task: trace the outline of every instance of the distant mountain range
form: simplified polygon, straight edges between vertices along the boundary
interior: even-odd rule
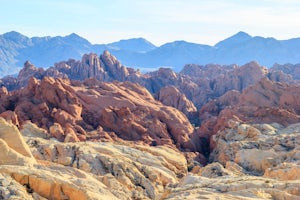
[[[0,77],[10,74],[15,74],[21,69],[25,61],[28,60],[37,66],[47,68],[54,65],[54,63],[72,58],[79,59],[86,53],[94,52],[98,54],[102,54],[104,50],[108,50],[120,60],[124,65],[140,69],[143,71],[149,71],[163,66],[171,68],[176,71],[180,71],[185,64],[206,64],[211,63],[224,64],[228,65],[233,63],[241,65],[254,60],[265,66],[270,67],[276,63],[284,64],[285,63],[291,63],[295,64],[300,62],[300,38],[296,38],[287,40],[277,40],[273,38],[265,38],[257,36],[253,37],[244,32],[240,32],[220,42],[213,46],[191,43],[184,41],[176,41],[157,47],[145,39],[139,38],[124,40],[108,44],[92,44],[87,40],[73,33],[64,37],[59,36],[53,37],[36,37],[30,38],[14,31],[3,34],[0,37]]]

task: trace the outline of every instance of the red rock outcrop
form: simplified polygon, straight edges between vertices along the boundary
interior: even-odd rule
[[[226,127],[230,127],[229,123],[230,119],[248,123],[278,123],[286,126],[300,121],[300,112],[298,99],[300,98],[300,85],[291,85],[283,83],[270,81],[269,79],[263,78],[258,83],[247,88],[241,93],[237,91],[231,91],[219,98],[208,103],[200,109],[200,118],[202,121],[201,127],[197,130],[200,137],[210,137]],[[211,150],[216,145],[211,142]]]
[[[0,90],[0,99],[1,103],[0,108],[0,113],[5,112],[3,111],[7,111],[6,110],[9,105],[8,98],[7,98],[9,93],[6,87],[1,87]]]
[[[298,68],[289,66],[284,71],[274,68],[269,71],[255,62],[251,62],[242,66],[233,65],[223,66],[211,64],[206,66],[188,65],[179,73],[175,73],[170,69],[162,68],[154,72],[143,74],[124,66],[106,50],[102,55],[90,54],[84,55],[81,61],[70,60],[65,62],[61,62],[44,71],[35,67],[27,62],[17,78],[9,81],[9,88],[15,84],[19,87],[23,87],[28,77],[33,76],[40,79],[48,75],[54,77],[67,78],[82,80],[92,77],[96,79],[90,79],[83,83],[74,80],[66,85],[47,78],[43,81],[31,80],[27,92],[23,91],[25,97],[40,96],[31,101],[22,100],[21,106],[12,102],[21,102],[22,97],[10,96],[3,90],[1,94],[1,100],[0,111],[15,110],[21,120],[32,120],[40,126],[47,129],[55,123],[60,124],[63,128],[71,126],[72,128],[60,134],[60,140],[65,140],[68,132],[68,140],[76,141],[88,138],[112,140],[119,138],[131,140],[135,138],[154,145],[175,143],[180,146],[176,140],[183,140],[169,133],[171,129],[161,124],[166,124],[165,115],[159,114],[160,120],[154,121],[158,118],[157,113],[146,110],[142,111],[150,117],[146,118],[141,116],[135,119],[141,108],[136,109],[134,101],[124,102],[124,97],[112,92],[112,90],[120,91],[109,84],[100,83],[101,87],[108,87],[112,95],[104,96],[95,85],[99,85],[99,81],[129,81],[137,83],[145,87],[163,103],[174,107],[182,111],[196,127],[202,122],[195,137],[201,136],[201,143],[208,143],[211,136],[221,129],[227,126],[228,119],[232,118],[246,122],[257,122],[261,121],[267,123],[278,122],[285,125],[299,121],[299,111],[297,102],[298,94],[297,88],[293,89],[285,84],[274,83],[268,80],[291,83],[296,83],[289,74]],[[195,110],[193,103],[200,111],[199,117],[192,114]],[[81,87],[92,88],[89,92],[76,89]],[[97,134],[86,134],[92,130],[98,130]],[[196,144],[198,150],[203,151],[202,145]],[[106,97],[107,104],[99,108]],[[160,137],[164,138],[169,134],[167,141],[159,139]],[[146,125],[153,119],[152,125]],[[122,131],[125,135],[119,136]],[[101,97],[101,101],[97,100]]]
[[[63,61],[55,64],[54,67],[51,67],[46,70],[36,67],[28,61],[25,62],[23,69],[19,73],[19,74],[16,78],[12,77],[6,77],[0,80],[0,86],[4,86],[11,90],[19,89],[26,86],[30,77],[34,77],[38,79],[42,79],[43,77],[48,76],[56,78],[69,78],[73,80],[84,80],[90,78],[95,78],[102,81],[112,81],[114,80],[123,81],[127,80],[136,81],[140,75],[140,71],[135,71],[134,69],[125,67],[112,55],[108,51],[104,51],[102,55],[98,56],[93,53],[83,55],[81,61],[77,61],[73,59],[69,59],[68,61]]]
[[[193,103],[189,100],[188,100],[186,96],[179,91],[176,87],[172,86],[167,86],[163,88],[162,88],[157,95],[157,99],[165,105],[174,107],[175,108],[176,108],[182,112],[187,116],[191,113],[193,113],[197,111],[197,110]]]
[[[298,64],[294,64],[296,65],[290,64],[286,64],[282,65],[278,64],[274,64],[270,69],[270,72],[280,72],[291,76],[293,78],[291,79],[298,80],[299,82],[300,78],[300,63]]]
[[[166,68],[161,68],[157,71],[145,74],[144,75],[130,68],[124,66],[113,56],[106,50],[102,55],[98,56],[92,53],[84,55],[81,61],[76,61],[72,59],[65,62],[59,62],[52,67],[44,71],[41,69],[36,68],[29,63],[25,63],[24,67],[19,76],[14,81],[10,81],[10,84],[6,85],[3,80],[3,84],[11,89],[19,88],[25,86],[29,76],[33,76],[39,79],[48,76],[63,78],[69,78],[73,80],[84,80],[88,78],[95,78],[102,81],[111,81],[115,80],[122,81],[129,81],[139,83],[148,89],[152,94],[157,93],[164,87],[169,86],[174,86],[199,108],[210,100],[219,97],[231,89],[235,89],[240,91],[250,85],[258,81],[261,77],[266,76],[266,70],[254,62],[245,65],[241,67],[235,66],[224,66],[214,65],[200,66],[194,65],[186,66],[181,73],[176,73],[170,69]]]
[[[211,100],[219,97],[231,90],[241,91],[249,86],[254,84],[258,82],[261,78],[266,77],[268,73],[266,68],[261,66],[256,62],[251,62],[242,66],[232,65],[233,66],[208,65],[204,66],[198,65],[188,65],[182,70],[181,74],[188,75],[196,86],[194,90],[196,93],[190,97],[191,101],[195,104],[197,108],[201,108],[205,104]],[[181,89],[182,92],[183,90],[185,94],[185,89]]]
[[[17,79],[15,77],[9,76],[5,76],[7,77],[2,77],[4,78],[0,79],[0,87],[4,87],[9,90],[11,91],[12,90],[17,89]]]
[[[113,80],[125,81],[128,76],[129,76],[129,72],[127,68],[120,63],[116,58],[117,57],[112,56],[108,51],[104,51],[100,58],[103,63],[105,71],[106,71]]]
[[[174,108],[162,105],[160,102],[156,101],[146,89],[137,84],[126,82],[120,82],[106,83],[91,79],[84,82],[75,81],[71,82],[67,79],[56,79],[49,77],[45,77],[40,81],[34,78],[31,78],[27,87],[22,89],[11,92],[3,96],[4,100],[7,104],[1,102],[1,106],[6,109],[10,109],[16,113],[21,124],[27,120],[30,120],[39,126],[50,131],[59,141],[69,140],[73,141],[89,139],[89,131],[99,130],[99,132],[106,132],[113,137],[118,137],[126,140],[141,141],[147,144],[154,145],[167,145],[190,151],[196,151],[195,147],[190,138],[194,130],[185,115]],[[94,131],[90,138],[95,138]],[[98,139],[101,139],[101,134],[98,134]],[[52,127],[56,123],[57,128]]]
[[[123,81],[127,80],[130,75],[139,74],[136,71],[125,67],[112,55],[108,51],[104,51],[100,57],[93,53],[83,55],[82,60],[80,61],[76,61],[73,59],[71,59],[66,62],[61,62],[56,64],[52,69],[53,71],[57,71],[66,75],[71,79],[80,80],[84,80],[90,78],[95,78],[99,80],[110,81],[116,80]],[[50,75],[52,74],[47,74]]]
[[[3,112],[0,114],[0,117],[4,118],[5,120],[17,126],[19,126],[19,123],[18,118],[15,112],[11,111],[12,110],[8,110]]]
[[[22,87],[26,86],[28,82],[31,77],[36,77],[34,78],[41,79],[43,77],[44,69],[42,68],[38,68],[36,67],[28,61],[27,60],[24,64],[24,65],[23,69],[21,69],[18,75],[17,80],[17,85],[18,87]]]
[[[27,62],[17,78],[10,78],[2,79],[2,85],[6,86],[9,90],[24,87],[30,76],[40,79],[46,76],[58,78],[69,78],[72,80],[84,80],[90,78],[94,78],[101,81],[129,81],[137,83],[147,88],[153,94],[157,93],[163,88],[169,86],[174,86],[191,101],[198,109],[211,100],[219,97],[231,90],[236,90],[241,91],[247,87],[258,82],[262,78],[267,76],[273,80],[281,81],[285,81],[289,80],[289,76],[284,73],[275,72],[269,73],[266,69],[255,62],[251,62],[240,67],[236,65],[224,66],[210,64],[205,66],[195,65],[186,65],[181,73],[176,73],[170,69],[166,68],[160,68],[159,70],[145,74],[142,74],[137,70],[123,66],[116,58],[107,51],[104,51],[102,55],[98,56],[93,53],[83,55],[81,61],[77,61],[73,59],[55,64],[55,66],[45,70],[36,68]]]

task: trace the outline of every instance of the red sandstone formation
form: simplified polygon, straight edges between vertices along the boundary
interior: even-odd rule
[[[30,120],[42,128],[49,129],[53,136],[62,141],[68,140],[75,141],[79,141],[79,138],[84,139],[89,139],[89,132],[97,130],[108,133],[113,132],[112,137],[116,135],[120,138],[133,141],[141,141],[147,144],[156,145],[167,145],[190,151],[196,150],[190,139],[193,129],[186,116],[174,108],[162,105],[161,103],[156,101],[146,89],[137,84],[126,82],[116,82],[110,83],[100,82],[94,79],[83,82],[74,81],[73,83],[66,79],[57,79],[46,77],[40,81],[31,77],[28,87],[8,93],[3,87],[1,106],[5,110],[11,110],[16,113],[21,124],[26,120]],[[90,138],[95,138],[94,135]]]
[[[283,83],[270,81],[269,79],[264,78],[256,84],[247,88],[241,93],[237,91],[231,91],[219,98],[211,101],[201,108],[200,113],[200,118],[202,122],[201,127],[197,130],[200,137],[209,137],[228,126],[228,121],[231,119],[248,123],[278,123],[286,126],[300,121],[300,111],[299,107],[300,89],[300,85],[291,85]],[[211,144],[212,149],[215,144]]]
[[[269,75],[264,67],[259,66],[256,62],[252,62],[240,67],[235,65],[231,66],[208,65],[204,66],[194,65],[189,65],[185,66],[181,73],[175,73],[170,69],[162,68],[154,72],[142,75],[139,72],[124,66],[113,56],[107,50],[99,57],[94,53],[83,55],[81,62],[71,59],[65,62],[58,62],[55,66],[45,70],[35,67],[27,61],[17,78],[8,78],[2,79],[2,85],[7,86],[9,90],[19,88],[26,86],[29,77],[33,76],[39,80],[46,76],[65,78],[69,78],[73,80],[84,80],[90,78],[94,78],[101,81],[111,81],[115,80],[122,81],[129,81],[138,83],[147,88],[152,93],[158,93],[163,87],[170,86],[174,86],[190,100],[198,109],[210,100],[221,96],[228,91],[233,90],[237,90],[241,91],[250,85],[254,84],[263,77],[269,76],[277,80],[284,80],[288,79],[285,74],[275,73]]]
[[[274,66],[272,69],[268,70],[255,62],[251,62],[240,67],[236,65],[224,66],[210,64],[205,66],[195,65],[188,65],[179,73],[175,73],[170,69],[162,68],[154,72],[143,74],[124,66],[106,50],[102,55],[90,54],[84,55],[81,61],[70,60],[58,63],[46,70],[40,69],[27,62],[17,78],[7,77],[1,80],[1,84],[7,86],[9,90],[26,86],[27,80],[32,76],[37,78],[32,80],[26,88],[10,93],[3,87],[0,92],[0,113],[8,110],[15,111],[20,119],[21,123],[25,120],[31,120],[42,127],[48,129],[55,123],[60,124],[63,130],[55,134],[60,141],[67,140],[75,141],[89,139],[112,141],[122,138],[128,140],[136,140],[155,145],[163,144],[172,145],[185,149],[197,149],[202,153],[206,151],[204,146],[208,143],[211,136],[227,126],[228,120],[232,118],[246,122],[263,122],[268,123],[277,122],[285,125],[299,121],[298,90],[293,79],[292,73],[298,70],[297,65]],[[182,124],[182,113],[167,107],[152,109],[152,104],[158,105],[150,93],[164,104],[178,109],[184,113],[195,126],[201,125],[197,131],[198,135],[192,134],[192,128],[183,128],[183,132],[177,133],[186,118]],[[104,83],[98,81],[113,81],[113,80],[134,82],[144,86],[143,91],[138,93],[142,100],[136,103],[136,88],[127,82],[123,83]],[[195,116],[195,107],[199,109],[199,115]],[[291,85],[277,83],[271,81],[285,82]],[[193,145],[189,142],[190,138],[195,141]],[[47,76],[61,79],[43,78]],[[84,83],[74,80],[86,80]],[[176,122],[167,119],[174,118]],[[133,99],[127,100],[132,95]],[[67,81],[67,77],[73,81]]]
[[[180,92],[176,87],[172,86],[166,86],[160,90],[157,96],[157,99],[165,105],[171,106],[181,111],[187,116],[191,113],[196,112],[197,110],[193,103],[189,100],[187,99],[185,95]]]

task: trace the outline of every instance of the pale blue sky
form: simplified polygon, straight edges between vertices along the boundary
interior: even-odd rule
[[[136,37],[143,37],[157,45],[176,40],[184,40],[197,43],[214,45],[215,43],[228,37],[239,31],[244,31],[254,36],[274,37],[278,39],[284,39],[300,37],[300,0],[253,0],[249,1],[241,0],[1,0],[0,17],[1,21],[0,26],[0,34],[14,30],[31,37],[34,36],[46,36],[67,35],[74,32],[86,38],[93,43],[107,43],[124,39]]]

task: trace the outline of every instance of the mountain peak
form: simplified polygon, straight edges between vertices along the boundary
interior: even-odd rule
[[[80,36],[75,33],[71,33],[71,34],[65,36],[64,38],[68,41],[72,43],[75,42],[80,44],[89,45],[90,45],[90,42],[86,39]]]
[[[2,36],[6,39],[13,41],[16,41],[14,42],[19,41],[17,42],[22,41],[26,41],[30,39],[24,35],[21,34],[21,33],[14,31],[9,31],[11,32],[4,33]]]
[[[3,34],[3,36],[10,37],[16,37],[25,36],[20,33],[16,31],[9,31],[11,32],[7,32]]]
[[[83,38],[81,37],[77,34],[76,33],[72,33],[64,37],[71,38]]]
[[[241,31],[239,31],[239,32],[233,35],[232,37],[246,38],[251,38],[251,37],[248,33]]]
[[[156,46],[147,40],[141,37],[138,38],[124,39],[117,42],[115,42],[108,44],[107,45],[113,48],[118,49],[133,51],[144,52],[150,51],[156,48]]]
[[[248,33],[241,31],[239,31],[239,32],[226,39],[222,41],[221,41],[215,45],[215,47],[228,46],[234,45],[238,43],[244,42],[252,38],[253,37],[248,34]]]

